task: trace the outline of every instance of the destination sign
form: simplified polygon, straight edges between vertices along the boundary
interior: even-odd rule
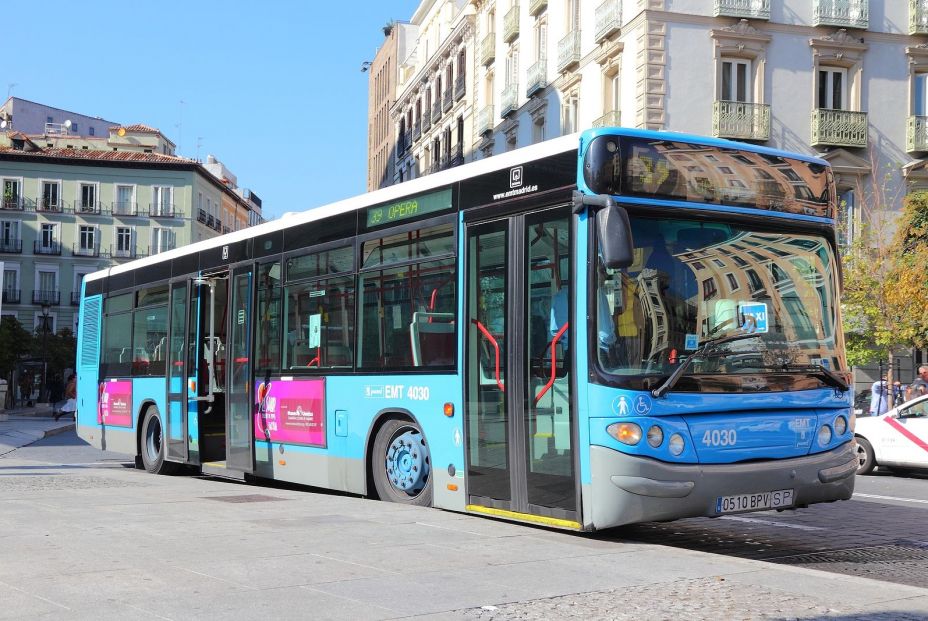
[[[452,193],[450,188],[440,191],[406,199],[394,203],[368,208],[366,224],[367,228],[377,227],[382,225],[395,223],[450,209],[452,205]]]

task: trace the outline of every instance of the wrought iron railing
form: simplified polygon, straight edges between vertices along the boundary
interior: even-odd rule
[[[466,76],[462,74],[458,76],[455,80],[454,85],[454,99],[458,100],[465,96],[466,88]]]
[[[867,113],[862,112],[828,109],[814,109],[812,113],[812,146],[823,145],[854,147],[865,147],[867,143],[869,126]]]
[[[421,123],[421,119],[417,119],[413,126],[413,141],[418,140],[421,136],[422,128]]]
[[[519,36],[520,5],[516,2],[512,7],[504,16],[504,33],[503,38],[506,43],[509,43]]]
[[[442,111],[441,108],[441,104],[440,100],[436,100],[433,104],[431,114],[433,123],[437,123],[441,118]]]
[[[547,64],[545,58],[541,58],[528,69],[527,76],[527,80],[526,97],[530,97],[538,91],[544,89],[547,85]]]
[[[815,0],[813,7],[813,24],[817,26],[834,26],[846,28],[856,28],[867,29],[869,24],[869,0]]]
[[[910,0],[909,7],[909,34],[928,34],[928,0]]]
[[[492,104],[483,108],[478,112],[476,125],[478,134],[483,134],[493,130],[495,124],[494,107]]]
[[[558,42],[558,58],[557,71],[564,71],[579,62],[581,57],[580,50],[580,41],[581,33],[579,29],[574,29]]]
[[[607,0],[595,8],[594,19],[595,23],[594,38],[594,42],[598,43],[621,28],[621,0]]]
[[[5,197],[0,200],[0,207],[4,210],[18,210],[20,211],[24,209],[24,204],[20,197]]]
[[[608,112],[602,116],[593,121],[592,125],[594,128],[599,127],[616,127],[621,126],[621,115],[620,111],[614,110]]]
[[[52,199],[43,197],[38,199],[37,200],[35,206],[37,212],[61,213],[63,210],[63,202],[58,199]]]
[[[432,123],[430,111],[428,106],[426,106],[423,113],[421,121],[422,129],[422,133],[427,132],[431,127]]]
[[[138,216],[138,208],[137,203],[128,201],[117,201],[112,203],[112,214],[115,216]]]
[[[61,242],[52,242],[44,243],[40,240],[36,240],[34,243],[33,253],[40,255],[61,255]]]
[[[121,248],[117,245],[110,245],[110,256],[117,259],[132,259],[139,258],[135,247],[130,245],[128,248]]]
[[[100,256],[100,250],[99,245],[95,244],[88,247],[80,244],[72,244],[72,256],[91,257],[96,257]]]
[[[732,101],[715,101],[713,109],[713,135],[719,137],[746,140],[753,140],[764,141],[769,140],[771,115],[770,106],[766,104],[751,103]]]
[[[906,152],[924,152],[928,151],[928,116],[909,116],[907,125],[906,148]]]
[[[495,31],[488,34],[481,40],[479,49],[480,51],[479,61],[481,65],[487,65],[495,60]]]
[[[453,106],[454,101],[453,92],[453,85],[449,84],[445,89],[444,94],[442,100],[442,109],[446,112],[450,110]]]
[[[2,289],[2,302],[5,304],[19,304],[21,301],[21,290],[17,289],[8,289]]]
[[[32,299],[33,304],[37,304],[60,305],[60,292],[55,290],[33,290]]]
[[[22,254],[22,239],[13,239],[9,238],[5,239],[0,238],[0,253],[13,254]]]
[[[759,19],[770,20],[770,0],[715,0],[714,5],[714,17],[723,16],[740,18]]]
[[[102,215],[102,204],[98,201],[92,201],[81,199],[76,201],[74,206],[75,212],[80,215]]]
[[[149,213],[149,217],[164,217],[171,218],[180,217],[181,214],[175,210],[174,204],[156,203],[158,204],[150,204]]]
[[[80,302],[80,292],[71,292],[70,297],[70,302],[72,306],[79,306]]]
[[[501,108],[500,115],[504,117],[518,109],[518,82],[513,82],[505,87],[501,96]]]

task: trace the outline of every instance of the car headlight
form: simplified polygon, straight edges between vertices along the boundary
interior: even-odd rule
[[[664,435],[662,430],[660,426],[656,425],[652,425],[648,430],[647,435],[647,440],[649,445],[655,448],[659,447],[662,444]]]
[[[847,422],[844,416],[836,416],[834,423],[834,430],[836,435],[841,436],[845,434],[847,430]]]
[[[675,433],[670,437],[668,447],[672,455],[679,456],[683,452],[685,445],[685,441],[682,435]]]
[[[642,436],[642,431],[640,426],[634,423],[628,422],[610,424],[606,430],[608,434],[620,442],[629,445],[637,445]]]
[[[831,428],[827,425],[822,425],[818,433],[818,444],[823,447],[828,445],[830,443],[832,436],[832,432]]]

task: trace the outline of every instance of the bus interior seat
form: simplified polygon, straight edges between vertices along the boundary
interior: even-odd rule
[[[414,313],[410,327],[410,340],[412,356],[414,366],[439,366],[452,365],[454,361],[454,342],[455,326],[453,313],[440,313],[419,311]]]

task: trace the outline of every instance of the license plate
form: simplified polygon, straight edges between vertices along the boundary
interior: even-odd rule
[[[734,513],[791,507],[794,501],[794,489],[784,489],[767,492],[735,495],[718,497],[716,505],[716,514]]]

